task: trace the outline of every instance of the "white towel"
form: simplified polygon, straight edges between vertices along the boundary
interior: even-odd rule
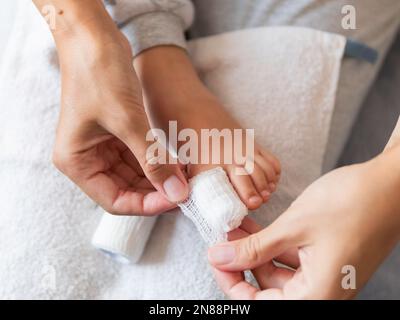
[[[121,265],[101,254],[91,246],[90,240],[103,212],[75,186],[53,168],[50,159],[59,108],[59,74],[53,41],[47,27],[30,2],[24,2],[19,12],[17,20],[0,73],[0,298],[76,298],[123,298],[215,299],[223,297],[214,281],[207,262],[206,247],[192,223],[177,210],[159,217],[142,260],[138,265]],[[226,34],[196,41],[190,44],[193,60],[205,82],[223,102],[226,107],[245,127],[254,128],[257,140],[281,159],[283,174],[278,191],[267,205],[258,211],[257,216],[262,223],[267,224],[283,211],[308,184],[319,176],[333,108],[337,80],[345,39],[341,37],[307,29],[288,28],[263,28]]]
[[[220,166],[204,172],[189,180],[190,194],[187,200],[179,204],[182,211],[192,221],[203,238],[209,245],[214,245],[217,243],[227,241],[227,233],[239,227],[244,219],[248,214],[248,210],[239,197],[232,186],[226,173]]]

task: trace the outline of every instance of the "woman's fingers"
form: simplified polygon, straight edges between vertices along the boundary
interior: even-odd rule
[[[176,207],[176,204],[174,203],[169,202],[160,192],[156,191],[153,191],[143,196],[143,214],[141,215],[157,215],[163,213]]]
[[[160,193],[152,190],[144,191],[130,188],[124,189],[119,186],[112,177],[104,173],[99,173],[81,182],[81,188],[86,193],[95,201],[100,205],[108,212],[112,214],[125,215],[155,215],[172,209],[177,206],[170,202]]]
[[[252,270],[252,272],[257,282],[261,289],[265,289],[274,288],[283,289],[287,282],[293,278],[295,272],[286,268],[280,267],[275,266],[273,262],[271,261],[263,265]]]
[[[256,279],[258,284],[261,289],[273,288],[277,288],[282,289],[285,284],[293,277],[295,271],[282,267],[278,267],[271,261],[269,261],[259,267],[252,269],[251,271]],[[255,233],[261,230],[261,226],[258,225],[255,221],[250,218],[246,217],[243,221],[241,227],[234,230],[228,234],[228,240],[232,241],[248,237],[251,233]],[[298,262],[298,257],[293,257],[291,251],[290,254],[284,254],[287,261],[293,261],[297,258]],[[279,258],[283,256],[283,254],[275,259],[282,263],[282,259]],[[292,264],[288,266],[293,267]],[[297,254],[297,249],[295,251]]]
[[[261,231],[239,240],[220,244],[210,248],[208,252],[209,262],[215,267],[221,270],[228,271],[240,271],[253,269],[275,258],[290,249],[299,245],[301,238],[301,228],[291,223],[285,223],[286,220],[277,219],[273,224]]]
[[[254,300],[259,290],[247,282],[246,282],[242,272],[226,272],[213,268],[214,276],[218,284],[221,289],[230,299],[239,300]]]

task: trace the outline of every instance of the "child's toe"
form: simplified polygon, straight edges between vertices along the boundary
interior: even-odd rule
[[[256,187],[257,191],[262,198],[264,202],[268,201],[270,194],[275,190],[271,190],[270,186],[268,184],[267,178],[262,169],[258,164],[254,164],[254,169],[250,176],[252,180],[255,187]]]
[[[276,185],[278,181],[278,176],[271,162],[270,162],[264,157],[258,154],[255,158],[255,163],[261,168],[265,175],[268,182],[270,191],[274,192],[276,188]]]
[[[251,210],[259,208],[263,202],[263,200],[256,188],[250,175],[242,175],[238,174],[237,170],[235,170],[240,168],[236,166],[231,166],[227,168],[229,178],[233,186],[243,203]]]

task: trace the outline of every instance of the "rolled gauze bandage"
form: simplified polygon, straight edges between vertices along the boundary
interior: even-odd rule
[[[191,219],[206,242],[210,245],[227,240],[227,233],[239,227],[243,219],[248,213],[247,207],[243,204],[233,188],[225,172],[221,167],[218,167],[200,174],[191,179],[189,183],[190,189],[190,194],[188,200],[178,205],[184,214]]]
[[[100,222],[92,239],[93,246],[108,254],[118,261],[126,264],[138,262],[142,255],[152,229],[157,218],[155,217],[127,216],[115,216],[105,212]]]

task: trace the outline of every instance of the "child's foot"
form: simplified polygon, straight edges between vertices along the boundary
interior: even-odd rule
[[[202,129],[216,129],[220,130],[227,129],[231,132],[235,129],[241,129],[240,125],[233,120],[218,101],[200,81],[187,55],[183,50],[173,47],[157,47],[140,54],[135,61],[135,65],[144,90],[145,101],[147,112],[152,120],[153,127],[164,129],[168,134],[169,121],[177,121],[178,132],[183,129],[190,128],[196,131],[199,142]],[[238,195],[248,208],[253,210],[259,207],[270,198],[271,193],[275,191],[280,177],[280,163],[272,154],[254,144],[254,155],[249,155],[254,164],[254,170],[248,175],[237,174],[243,172],[244,163],[222,161],[216,164],[188,164],[188,176],[192,177],[207,170],[220,166],[225,170]],[[221,143],[220,153],[221,159],[225,160],[222,156],[226,151],[233,152],[226,146]],[[199,148],[199,157],[205,152]]]
[[[269,200],[270,196],[276,189],[280,176],[280,163],[273,155],[256,144],[254,144],[254,154],[247,155],[247,159],[254,160],[252,165],[247,170],[249,174],[243,175],[244,171],[245,163],[237,161],[234,156],[234,149],[221,138],[220,140],[221,144],[219,150],[212,149],[212,139],[206,139],[210,142],[208,150],[202,150],[201,136],[202,129],[217,129],[220,134],[222,129],[228,129],[232,137],[234,137],[233,129],[241,129],[234,119],[230,117],[217,100],[214,97],[210,96],[205,99],[195,100],[188,105],[182,106],[165,104],[161,110],[159,109],[158,118],[162,120],[160,124],[163,128],[168,128],[168,121],[177,121],[178,133],[183,129],[189,128],[196,131],[199,143],[198,152],[198,163],[189,163],[187,168],[189,178],[197,175],[202,172],[209,170],[218,166],[222,167],[225,171],[238,195],[248,208],[252,210],[256,209]],[[220,163],[214,163],[210,160],[215,153],[219,153]],[[204,163],[201,158],[205,151],[209,153],[208,162]],[[245,155],[245,149],[244,145],[239,155]],[[233,139],[232,146],[239,142]],[[181,142],[177,149],[185,143],[187,142]],[[242,143],[245,144],[245,138]],[[242,130],[244,134],[246,130]]]

